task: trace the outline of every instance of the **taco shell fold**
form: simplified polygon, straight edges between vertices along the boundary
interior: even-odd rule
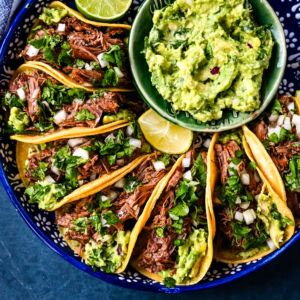
[[[97,22],[86,19],[83,15],[69,7],[63,3],[59,1],[54,1],[49,4],[48,8],[60,8],[68,10],[68,16],[77,18],[83,22],[91,25],[97,27],[106,27],[104,28],[111,27],[124,28],[129,32],[132,26],[125,24],[113,24]],[[89,91],[96,91],[100,89],[90,86],[84,86],[73,80],[68,76],[59,70],[53,68],[47,64],[42,62],[34,61],[28,61],[25,63],[35,66],[41,67],[45,69],[53,75],[57,80],[68,83],[69,86],[75,88],[83,88]],[[113,92],[131,92],[136,90],[133,88],[123,88],[109,87],[105,89]],[[38,18],[34,24],[32,28],[34,28],[42,23]]]
[[[278,211],[281,215],[289,218],[294,223],[294,218],[292,213],[285,203],[281,198],[273,189],[271,185],[261,170],[261,167],[258,163],[259,160],[254,160],[254,154],[251,152],[252,148],[250,143],[246,136],[245,131],[248,135],[248,130],[245,125],[243,128],[244,133],[243,140],[243,146],[247,156],[251,161],[257,163],[258,167],[256,169],[258,173],[264,184],[262,193],[266,189],[271,198],[273,202],[277,207]],[[264,250],[248,258],[243,258],[238,256],[228,249],[217,249],[217,247],[214,247],[214,259],[226,263],[231,263],[238,264],[245,263],[256,260],[265,256],[271,253],[277,249],[272,249]],[[294,233],[295,225],[287,225],[285,229],[285,237],[280,246],[287,242],[291,238]],[[214,146],[217,139],[213,139],[211,155],[209,162],[215,165],[215,159],[212,157],[215,156]],[[216,165],[212,167],[216,171]],[[215,136],[219,136],[216,133]],[[260,154],[260,160],[262,155]],[[213,203],[217,206],[218,204]]]
[[[213,258],[213,243],[214,231],[215,225],[213,224],[214,220],[211,216],[210,208],[212,208],[212,197],[211,188],[214,187],[210,185],[215,181],[211,180],[207,180],[206,191],[205,207],[207,218],[208,232],[206,253],[204,257],[200,257],[195,263],[191,272],[194,276],[194,277],[185,283],[180,285],[192,285],[197,283],[204,277],[210,266]],[[160,196],[163,192],[176,169],[182,162],[184,155],[182,155],[177,161],[170,172],[165,177],[161,182],[159,191],[156,195],[152,200],[151,205],[149,205],[148,216],[147,221],[155,205]],[[145,276],[151,279],[159,282],[163,282],[163,277],[157,274],[152,273],[145,269],[138,266],[138,262],[137,259],[133,259],[130,263],[136,270]],[[207,175],[211,172],[207,170]],[[144,226],[146,223],[144,221]]]

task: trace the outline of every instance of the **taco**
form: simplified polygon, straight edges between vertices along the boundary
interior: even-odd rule
[[[212,200],[211,193],[211,187],[207,175],[210,171],[206,169],[207,159],[207,149],[199,149],[195,150],[195,145],[190,150],[178,160],[169,177],[163,184],[164,188],[153,204],[154,209],[152,211],[150,217],[138,238],[137,244],[134,251],[131,265],[142,274],[152,279],[163,283],[170,288],[176,285],[190,285],[199,282],[205,275],[211,263],[213,256],[213,250],[212,245],[214,225],[210,212],[210,204]]]
[[[71,248],[84,259],[86,263],[95,269],[100,268],[109,273],[121,273],[126,267],[130,258],[138,235],[150,215],[152,203],[160,193],[161,189],[161,183],[171,168],[173,161],[169,156],[156,153],[144,159],[142,163],[137,166],[125,175],[122,175],[120,180],[107,185],[102,191],[80,200],[65,205],[56,211],[56,222],[61,233]]]
[[[83,86],[90,90],[102,88],[107,88],[113,91],[126,91],[134,89],[129,73],[127,50],[127,43],[130,26],[122,24],[111,24],[94,22],[86,19],[80,14],[59,1],[55,1],[50,4],[48,8],[44,8],[43,12],[34,25],[28,38],[28,43],[21,54],[25,61],[45,67],[52,72],[65,81],[69,81],[72,86],[79,88]]]
[[[261,120],[255,123],[251,126],[252,132],[246,127],[243,128],[245,136],[261,170],[274,190],[287,204],[293,213],[296,219],[296,223],[300,224],[300,131],[300,108],[299,99],[291,96],[282,96],[278,99],[275,99],[269,110],[264,115]]]
[[[10,83],[9,88],[2,100],[2,104],[7,113],[8,125],[8,133],[16,133],[10,138],[24,142],[37,144],[51,141],[65,137],[73,137],[93,135],[110,131],[115,128],[126,126],[126,123],[135,119],[136,114],[142,113],[142,103],[137,100],[131,99],[138,99],[137,94],[131,93],[123,93],[100,90],[96,92],[89,92],[81,88],[71,88],[68,84],[61,82],[45,69],[38,66],[33,67],[25,64],[19,67],[15,73]]]
[[[294,219],[292,213],[286,205],[274,191],[260,170],[259,166],[255,162],[250,149],[241,131],[236,131],[231,133],[223,134],[217,138],[216,142],[213,146],[215,151],[209,161],[218,166],[220,179],[215,188],[215,194],[218,198],[220,202],[219,204],[214,203],[214,210],[216,219],[217,229],[214,247],[214,259],[227,263],[244,263],[258,259],[272,252],[290,239],[294,232]]]
[[[122,176],[143,161],[151,151],[150,145],[145,142],[136,125],[128,137],[128,129],[133,127],[123,128],[107,133],[86,138],[63,139],[52,142],[39,145],[26,144],[18,142],[16,154],[17,156],[17,164],[20,176],[26,189],[25,194],[29,196],[29,203],[37,203],[41,209],[50,210],[54,210],[68,202],[76,200],[83,196],[87,196],[102,188],[112,180],[118,180],[118,176]]]

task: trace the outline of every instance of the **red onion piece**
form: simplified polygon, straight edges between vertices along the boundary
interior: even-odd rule
[[[217,67],[215,67],[209,72],[213,75],[215,75],[219,73],[220,69],[220,68],[216,66]]]

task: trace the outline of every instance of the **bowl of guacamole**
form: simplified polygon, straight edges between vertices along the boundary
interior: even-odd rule
[[[284,33],[275,13],[266,0],[194,0],[156,1],[146,0],[142,6],[133,24],[129,40],[129,54],[131,67],[135,83],[139,92],[147,104],[163,117],[176,124],[197,131],[221,131],[234,128],[251,121],[261,113],[275,96],[284,72],[286,61],[286,49]]]

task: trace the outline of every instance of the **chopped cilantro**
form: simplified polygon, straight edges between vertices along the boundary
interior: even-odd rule
[[[123,187],[126,192],[126,193],[130,193],[134,192],[135,189],[140,185],[142,185],[137,181],[135,176],[130,175],[125,178],[125,182],[124,187]]]
[[[165,279],[164,277],[163,283],[166,287],[170,288],[174,288],[176,283],[175,279],[174,279],[170,277],[166,277]]]
[[[77,112],[74,119],[77,121],[89,121],[94,120],[96,119],[95,115],[91,113],[88,109],[82,109],[82,110]]]
[[[49,163],[40,161],[39,163],[39,167],[33,170],[33,172],[31,174],[34,178],[42,180],[44,180],[46,175],[45,173],[47,170]]]
[[[251,162],[249,163],[251,167],[254,171],[256,171],[257,167],[257,164],[255,162]]]
[[[84,232],[86,235],[88,232],[88,228],[87,219],[86,217],[83,217],[75,219],[72,223],[75,227],[75,231],[80,232]]]
[[[157,236],[162,238],[164,235],[164,231],[165,227],[158,227],[157,229],[156,227],[156,232]]]
[[[103,217],[107,224],[110,225],[116,225],[119,221],[119,219],[115,213],[111,211],[106,212],[108,213],[103,214]]]

